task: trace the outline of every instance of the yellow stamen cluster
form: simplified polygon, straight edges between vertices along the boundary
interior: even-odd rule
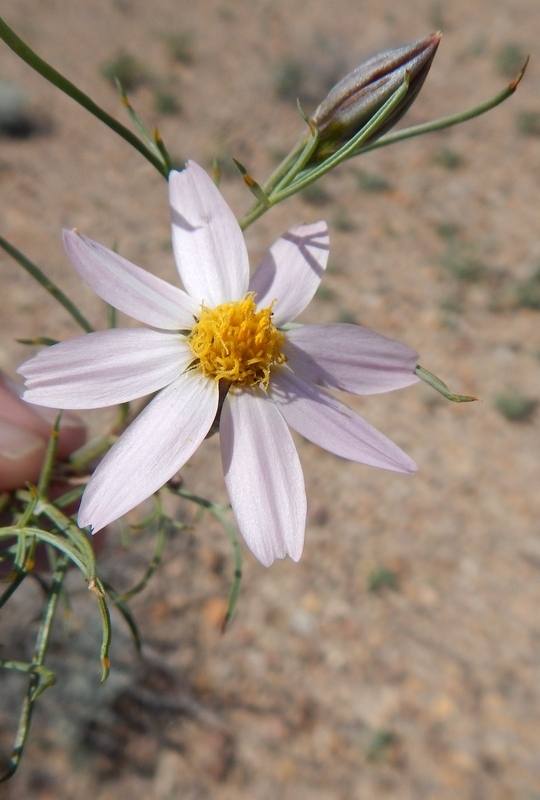
[[[269,384],[271,366],[285,363],[286,358],[282,351],[285,336],[271,322],[272,306],[258,311],[254,300],[254,296],[251,292],[243,300],[221,304],[211,310],[203,306],[198,320],[193,328],[188,341],[196,359],[193,366],[202,370],[205,375],[218,381],[223,380],[234,386],[249,387],[261,384],[265,389]]]

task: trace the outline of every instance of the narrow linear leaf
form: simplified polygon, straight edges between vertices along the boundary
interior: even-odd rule
[[[29,339],[16,339],[17,342],[22,344],[35,346],[37,345],[52,346],[58,344],[58,340],[53,339],[48,337],[36,337]]]
[[[474,402],[480,399],[472,396],[460,395],[451,392],[445,383],[432,373],[418,365],[414,371],[417,376],[433,388],[447,399],[455,403]]]
[[[220,632],[225,633],[227,627],[234,614],[240,589],[242,577],[242,557],[240,545],[236,529],[219,509],[209,509],[221,523],[229,536],[233,550],[233,554],[234,568],[228,604]]]
[[[242,164],[233,157],[233,161],[240,173],[246,185],[259,202],[266,207],[270,207],[270,201],[269,199],[259,184],[250,176],[248,172]]]
[[[55,459],[57,454],[59,431],[59,427],[62,414],[58,413],[51,431],[37,486],[37,492],[40,497],[44,496],[48,491],[52,477]]]
[[[36,514],[46,516],[55,525],[57,529],[63,533],[80,554],[87,565],[87,570],[85,574],[86,579],[90,580],[96,576],[96,565],[94,552],[89,540],[83,531],[57,508],[51,503],[45,500],[41,499],[36,509]]]
[[[525,73],[529,59],[528,57],[515,79],[502,90],[490,99],[464,111],[429,122],[409,127],[393,133],[384,135],[374,143],[358,151],[355,155],[362,154],[404,140],[427,133],[444,129],[469,120],[481,115],[498,106],[514,94]]]
[[[21,252],[2,237],[0,235],[0,246],[41,285],[60,303],[85,332],[92,332],[93,328],[88,321],[81,313],[76,306],[45,274],[45,273],[34,264]]]
[[[88,469],[89,465],[98,458],[106,453],[112,446],[118,437],[114,435],[107,435],[93,439],[71,454],[69,461],[71,468],[76,472],[82,472]]]
[[[110,673],[110,660],[109,653],[112,636],[110,615],[107,603],[105,597],[105,589],[98,577],[89,586],[94,592],[97,600],[102,622],[102,642],[100,656],[100,661],[102,669],[101,684],[107,679]]]
[[[136,136],[127,128],[106,112],[70,81],[41,58],[19,37],[15,33],[1,17],[0,19],[0,38],[24,61],[47,80],[73,99],[101,121],[138,151],[167,179],[167,172],[161,160]]]
[[[102,581],[103,586],[107,594],[120,612],[129,628],[133,638],[135,648],[139,654],[141,653],[142,643],[140,633],[136,622],[134,616],[128,606],[126,601],[124,600],[124,596],[119,594],[109,583]]]
[[[175,494],[196,504],[202,509],[207,509],[221,524],[229,536],[233,548],[234,570],[228,605],[222,626],[222,632],[225,632],[227,626],[234,613],[242,579],[242,563],[241,550],[236,529],[227,518],[223,512],[231,506],[219,506],[206,499],[180,488],[167,487]]]
[[[371,138],[374,133],[380,128],[408,93],[410,80],[410,73],[406,71],[404,80],[398,88],[385,102],[381,107],[361,129],[347,142],[339,149],[320,164],[312,168],[308,167],[296,180],[283,186],[272,199],[277,202],[293,194],[318,179],[350,157],[359,153],[362,143]]]
[[[157,158],[161,158],[161,155],[157,147],[152,135],[141,118],[134,109],[129,100],[126,92],[119,79],[115,77],[115,83],[121,99],[122,104],[126,110],[135,127],[136,127],[147,147],[154,153]]]
[[[68,564],[68,557],[59,558],[54,574],[45,609],[45,613],[38,632],[32,661],[24,671],[28,672],[29,680],[26,692],[22,704],[16,736],[6,771],[0,778],[0,783],[4,782],[14,775],[18,768],[28,736],[34,705],[37,698],[43,691],[54,683],[55,679],[54,673],[44,667],[44,660],[48,651],[52,626]]]
[[[167,169],[168,173],[172,170],[172,160],[159,131],[156,127],[154,130],[153,136],[155,144]]]
[[[27,527],[23,530],[26,535],[35,537],[39,541],[41,541],[51,545],[63,553],[70,558],[83,574],[86,580],[92,580],[95,576],[91,574],[95,568],[95,561],[89,566],[84,560],[83,553],[66,539],[59,535],[53,532],[34,527]],[[9,526],[0,530],[0,539],[13,537],[20,533],[20,529],[15,526]]]
[[[156,539],[156,543],[152,559],[142,579],[131,589],[121,594],[120,598],[123,602],[127,602],[144,589],[161,562],[166,539],[166,519],[162,516],[158,529]]]
[[[28,573],[25,569],[21,571],[17,571],[12,578],[11,582],[0,596],[0,609],[3,607],[25,579]]]

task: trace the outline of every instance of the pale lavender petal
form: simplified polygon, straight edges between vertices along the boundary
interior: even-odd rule
[[[195,371],[185,373],[173,383],[158,394],[122,435],[95,471],[83,495],[78,518],[80,527],[91,525],[94,533],[134,508],[160,488],[180,469],[196,450],[206,435],[215,417],[218,401],[218,384]]]
[[[227,396],[223,407],[220,424],[220,436],[223,467],[226,485],[239,530],[250,549],[263,565],[270,566],[275,558],[283,558],[288,554],[295,561],[299,561],[303,548],[306,514],[306,498],[302,470],[293,440],[281,415],[264,394],[251,390]]]
[[[209,308],[223,303],[241,299],[247,291],[249,276],[249,261],[243,235],[234,214],[207,173],[196,162],[189,161],[184,172],[172,171],[169,176],[169,195],[171,210],[173,249],[178,270],[185,289],[198,303],[202,302]]]
[[[45,349],[19,367],[18,372],[26,378],[25,400],[32,403],[66,409],[88,409],[112,405],[135,399],[157,391],[175,380],[186,368],[193,359],[193,353],[183,337],[175,334],[142,329],[112,329],[83,335]]]
[[[417,469],[414,461],[397,446],[352,410],[326,392],[290,372],[282,370],[273,374],[271,382],[271,398],[276,404],[289,425],[308,440],[341,457],[361,463],[398,472],[413,473]]]
[[[255,292],[257,305],[261,308],[267,308],[275,299],[273,323],[278,327],[292,320],[306,307],[313,297],[319,285],[323,273],[326,268],[329,251],[329,239],[327,224],[322,221],[312,224],[298,226],[290,230],[274,243],[269,252],[250,280],[249,290]]]
[[[287,332],[287,342],[285,350],[290,368],[310,382],[355,394],[375,394],[402,388],[416,383],[418,379],[414,372],[418,362],[418,354],[406,345],[362,327],[354,325],[336,323],[299,326]]]
[[[103,299],[108,303],[131,317],[151,326],[168,330],[177,330],[193,327],[194,317],[199,313],[200,305],[194,301],[181,289],[166,282],[149,272],[138,267],[107,248],[73,230],[64,230],[64,246],[73,265],[85,282]]]

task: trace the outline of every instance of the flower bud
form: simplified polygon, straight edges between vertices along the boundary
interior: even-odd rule
[[[436,33],[400,48],[383,52],[363,63],[336,84],[316,110],[311,120],[319,131],[319,142],[309,163],[321,161],[334,153],[364,127],[382,106],[403,83],[408,72],[410,86],[401,101],[375,131],[363,142],[362,146],[381,136],[398,122],[413,102],[421,88],[430,68],[441,38],[441,33]]]

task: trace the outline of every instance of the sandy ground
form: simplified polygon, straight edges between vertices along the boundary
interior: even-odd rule
[[[176,159],[193,158],[208,168],[217,157],[225,164],[223,192],[239,215],[251,199],[227,164],[233,154],[262,179],[302,128],[293,103],[276,98],[277,77],[296,60],[306,75],[300,94],[310,111],[334,80],[367,56],[441,29],[445,34],[432,71],[407,121],[416,123],[472,105],[500,90],[513,49],[531,53],[530,68],[516,96],[504,106],[464,126],[373,153],[339,169],[320,183],[327,196],[291,199],[271,212],[246,233],[253,265],[287,226],[324,218],[331,223],[331,259],[323,290],[305,315],[308,321],[354,320],[406,342],[421,352],[421,362],[458,391],[479,396],[484,402],[456,407],[422,386],[350,403],[416,459],[420,473],[413,479],[344,462],[299,440],[310,504],[305,553],[298,566],[286,560],[265,571],[246,551],[242,589],[236,617],[224,637],[218,632],[233,570],[229,542],[210,517],[170,539],[161,571],[133,606],[145,640],[145,659],[138,662],[121,619],[116,619],[112,678],[101,688],[98,682],[99,620],[80,576],[70,576],[75,614],[70,635],[59,625],[50,662],[60,680],[41,699],[20,773],[0,793],[5,800],[149,799],[420,800],[532,800],[540,798],[540,578],[538,416],[511,422],[495,404],[500,393],[512,388],[522,399],[539,400],[540,313],[525,303],[523,285],[540,265],[538,202],[540,175],[539,99],[540,23],[535,0],[481,0],[449,3],[334,0],[208,0],[202,4],[165,0],[6,0],[1,13],[36,50],[116,116],[123,113],[115,93],[100,74],[100,66],[123,50],[140,59],[150,76],[131,96],[141,115],[156,124]],[[61,248],[60,228],[71,225],[163,277],[174,280],[165,182],[139,155],[0,46],[0,74],[26,89],[41,130],[27,139],[0,139],[0,231],[72,294],[96,325],[104,325],[104,307],[78,279]],[[77,332],[68,317],[7,256],[0,255],[3,294],[0,366],[12,374],[30,350],[13,339],[40,335],[65,338]],[[42,599],[31,583],[6,607],[0,626],[3,655],[27,657]],[[144,538],[127,552],[112,532],[102,560],[102,574],[122,589],[142,575],[153,544]],[[204,444],[183,473],[187,488],[224,502],[217,441]],[[23,681],[1,682],[0,743],[8,754]],[[192,61],[175,62],[163,38],[170,33],[192,33]],[[173,92],[182,109],[174,116],[155,111],[158,92]],[[396,584],[373,592],[374,577],[384,568]],[[180,519],[193,523],[194,509],[181,506]],[[105,417],[94,412],[88,419],[96,428]],[[373,192],[373,176],[389,183]]]

